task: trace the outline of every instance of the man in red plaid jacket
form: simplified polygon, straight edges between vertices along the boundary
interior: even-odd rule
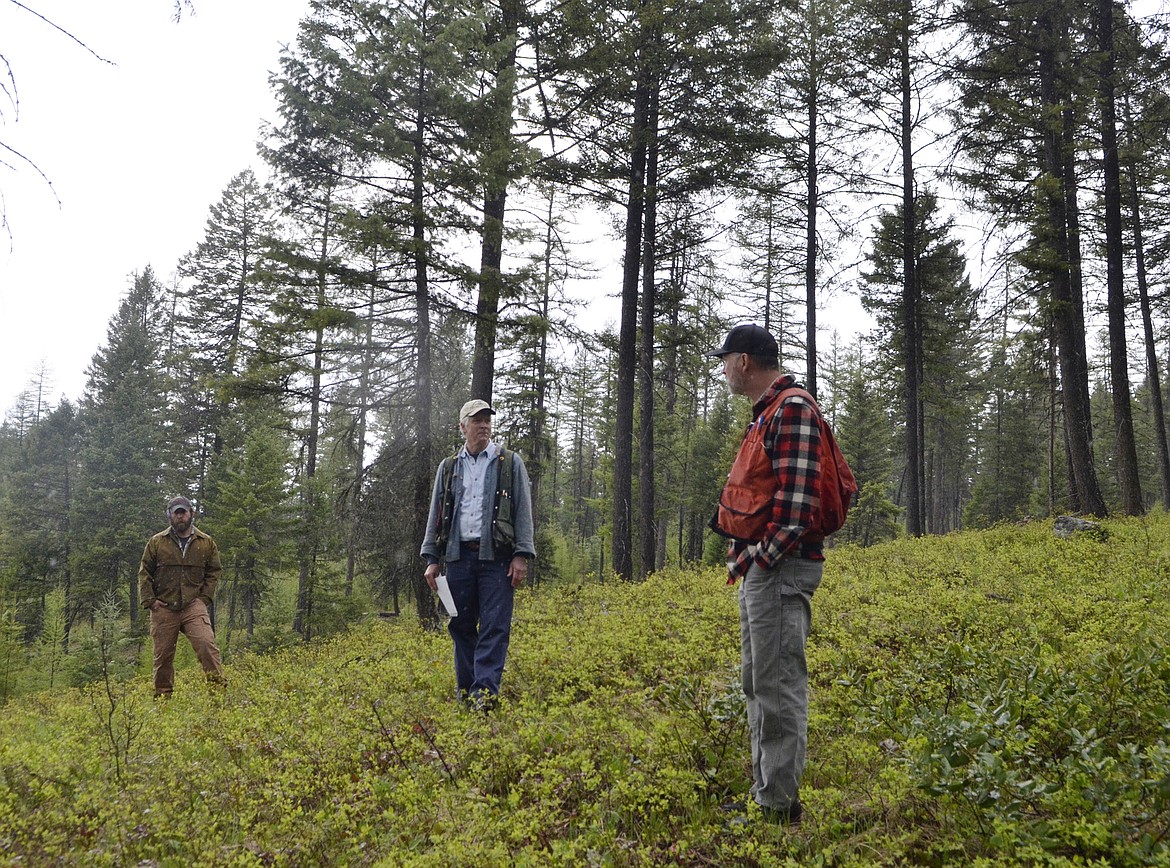
[[[821,580],[824,562],[822,537],[819,533],[820,425],[815,407],[799,395],[781,393],[797,385],[793,376],[779,373],[778,344],[768,331],[753,323],[732,328],[721,346],[707,354],[721,359],[729,391],[755,400],[752,416],[710,526],[729,539],[729,584],[740,580],[741,676],[748,709],[753,769],[752,795],[767,820],[788,824],[798,823],[803,812],[798,790],[806,757],[808,700],[805,646],[811,622],[811,600]]]

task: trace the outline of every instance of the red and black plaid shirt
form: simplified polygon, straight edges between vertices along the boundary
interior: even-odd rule
[[[754,424],[765,424],[763,446],[771,461],[775,475],[776,487],[771,506],[771,515],[763,539],[757,542],[733,540],[728,549],[728,585],[745,576],[753,562],[766,569],[772,569],[783,556],[795,550],[803,557],[823,559],[821,543],[802,545],[802,539],[813,524],[820,506],[819,491],[820,469],[819,459],[820,429],[816,412],[802,397],[789,397],[771,418],[765,420],[760,416],[780,392],[797,384],[793,376],[785,374],[778,377],[753,406]]]

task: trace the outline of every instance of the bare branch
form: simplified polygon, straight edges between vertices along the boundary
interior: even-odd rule
[[[5,152],[15,158],[15,162],[24,164],[33,169],[47,183],[59,205],[60,200],[51,181],[48,177],[32,159],[8,145],[0,140],[0,151]],[[12,169],[17,168],[8,159],[0,156],[0,166]]]
[[[195,9],[193,0],[175,0],[174,9],[172,19],[176,24],[181,21],[184,9],[191,15],[195,15]]]
[[[110,65],[116,65],[114,62],[102,56],[75,35],[43,15],[17,0],[8,1],[32,15],[76,43],[99,60]],[[176,6],[179,6],[180,0],[176,0]],[[189,4],[191,0],[184,0]],[[178,15],[178,9],[175,14]]]

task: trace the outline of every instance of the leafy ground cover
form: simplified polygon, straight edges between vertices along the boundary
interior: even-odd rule
[[[1055,539],[1050,522],[834,551],[816,600],[809,656],[813,685],[805,822],[791,831],[760,822],[730,823],[719,805],[746,792],[749,768],[742,696],[736,684],[738,645],[735,595],[717,572],[663,572],[642,585],[598,584],[520,592],[503,705],[485,718],[453,703],[449,640],[408,623],[365,623],[328,642],[235,660],[224,692],[207,688],[187,669],[171,702],[153,702],[144,678],[27,696],[0,710],[0,861],[11,864],[160,865],[1169,865],[1170,853],[1170,519],[1162,515],[1143,520],[1107,522],[1108,538]]]

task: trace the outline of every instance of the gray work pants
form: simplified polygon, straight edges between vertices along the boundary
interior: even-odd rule
[[[767,571],[754,564],[742,582],[739,591],[742,660],[741,665],[742,685],[746,697],[751,740],[753,772],[752,796],[761,806],[784,811],[796,800],[805,762],[807,743],[808,696],[805,645],[811,624],[811,599],[821,581],[825,562],[784,556],[777,567]]]

